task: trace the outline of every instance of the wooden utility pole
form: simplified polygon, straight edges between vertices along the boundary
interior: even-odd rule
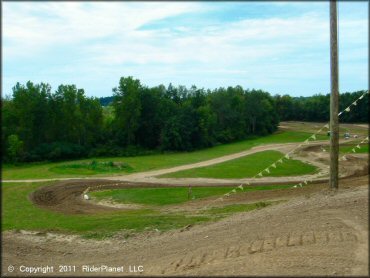
[[[330,189],[338,189],[338,164],[339,142],[338,105],[339,101],[338,82],[338,55],[337,32],[337,5],[336,0],[330,0],[330,51],[331,59],[330,58],[331,65],[331,86],[330,109]]]

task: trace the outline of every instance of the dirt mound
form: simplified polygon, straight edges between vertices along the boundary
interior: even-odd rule
[[[67,181],[63,181],[47,186],[38,189],[30,194],[30,200],[40,207],[71,214],[90,213],[94,213],[114,210],[116,208],[109,208],[105,206],[101,206],[96,204],[91,204],[87,201],[83,200],[82,195],[87,188],[92,188],[96,189],[101,188],[102,184],[107,189],[114,188],[115,181],[89,180],[69,180]]]

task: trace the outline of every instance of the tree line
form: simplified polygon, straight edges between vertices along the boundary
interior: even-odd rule
[[[44,83],[36,84],[28,82],[24,85],[17,83],[13,88],[12,96],[2,99],[2,147],[3,159],[8,162],[54,160],[101,156],[127,156],[150,153],[154,151],[189,151],[257,136],[267,135],[276,131],[280,120],[296,120],[319,121],[326,120],[324,111],[328,96],[316,96],[308,98],[292,98],[288,96],[272,96],[267,92],[259,90],[245,90],[239,86],[209,90],[201,88],[170,85],[166,87],[162,85],[151,87],[141,84],[140,80],[129,77],[122,77],[117,87],[113,89],[113,97],[100,99],[86,96],[83,89],[79,89],[74,85],[60,85],[54,93],[49,85]],[[367,107],[359,103],[360,112],[349,113],[346,121],[367,122]],[[360,92],[344,94],[350,103]]]
[[[292,97],[288,95],[282,95],[284,96],[276,95],[275,97],[277,108],[280,120],[285,121],[311,121],[322,122],[329,121],[330,117],[330,94],[323,95],[319,94],[308,97]],[[358,102],[355,109],[353,109],[348,113],[343,113],[340,117],[340,122],[346,123],[361,122],[368,122],[369,102],[368,94],[366,94],[363,99]],[[339,111],[342,111],[367,91],[357,91],[350,93],[351,92],[341,93],[339,97]]]

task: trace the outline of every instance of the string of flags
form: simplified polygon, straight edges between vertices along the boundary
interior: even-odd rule
[[[310,136],[300,144],[296,147],[281,157],[281,158],[274,162],[266,168],[255,175],[252,179],[263,176],[265,171],[268,174],[270,174],[270,168],[277,168],[278,164],[283,164],[285,159],[289,160],[291,158],[291,154],[293,153],[302,146],[311,143],[309,142],[317,140],[317,135],[325,129],[329,130],[329,123],[326,123],[317,131]],[[219,201],[223,201],[225,197],[228,197],[233,194],[237,192],[237,190],[243,191],[245,186],[249,186],[251,184],[247,181],[234,188],[230,191],[226,193],[222,196],[214,200],[209,204],[204,207],[205,209],[215,202]],[[367,91],[358,98],[342,111],[338,113],[338,116],[341,116],[343,113],[351,111],[351,106],[357,106],[358,101],[364,98],[365,95],[369,93],[369,91]],[[312,178],[309,178],[293,186],[293,188],[300,187],[306,185],[310,182],[312,182]],[[370,140],[367,136],[362,142],[352,149],[352,152],[356,152],[356,148],[360,150],[362,144]],[[345,155],[338,160],[341,161],[341,160],[345,161],[346,159]]]
[[[350,112],[351,110],[351,106],[356,106],[358,101],[362,99],[363,99],[364,96],[370,92],[366,92],[363,94],[357,99],[353,102],[346,108],[341,112],[337,115],[339,116],[345,112]]]
[[[365,143],[369,142],[369,137],[367,137],[363,140],[353,148],[351,150],[352,153],[356,153],[357,149],[361,149],[361,145]],[[347,161],[346,154],[344,155],[340,158],[337,160],[342,161]]]
[[[353,152],[355,152],[356,148],[359,149],[361,148],[361,144],[367,143],[369,141],[369,137],[366,137],[365,139],[361,141],[358,145],[351,150]],[[309,184],[307,183],[312,181],[312,179],[306,179],[308,180],[304,180],[304,181],[294,185],[293,188],[302,187],[303,187],[303,184],[308,185],[306,184]],[[342,157],[337,160],[339,161],[347,161],[346,154],[347,156],[349,152],[348,152],[342,156]]]

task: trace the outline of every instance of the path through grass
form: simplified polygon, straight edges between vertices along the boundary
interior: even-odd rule
[[[254,176],[279,159],[282,158],[283,154],[277,151],[263,151],[240,158],[217,164],[205,167],[191,169],[167,174],[161,176],[159,177],[182,178],[216,178],[225,179],[248,178]],[[276,177],[281,176],[292,176],[316,173],[317,169],[315,166],[297,160],[289,159],[290,160],[284,159],[284,163],[276,165],[279,167],[270,169],[270,174],[264,172],[264,176],[272,176]]]
[[[265,144],[279,143],[298,142],[302,142],[311,135],[305,132],[287,131],[282,131],[268,136],[256,138],[228,144],[221,145],[206,149],[190,152],[185,152],[158,154],[133,157],[125,157],[93,158],[66,162],[46,163],[29,163],[17,166],[7,165],[3,165],[2,174],[2,179],[33,179],[52,178],[75,177],[82,177],[88,175],[103,176],[112,175],[112,172],[100,171],[86,171],[86,169],[81,169],[78,171],[67,165],[72,164],[88,163],[94,160],[98,162],[104,162],[125,163],[131,167],[130,172],[124,169],[121,171],[115,171],[116,174],[124,175],[128,173],[139,172],[160,169],[193,163],[202,161],[246,150],[258,145]],[[318,140],[328,140],[327,136],[322,135],[318,136]]]
[[[187,214],[186,211],[174,213],[169,212],[165,213],[161,212],[157,205],[164,205],[184,202],[188,201],[186,188],[171,188],[121,189],[114,194],[110,194],[111,190],[93,193],[98,195],[102,192],[101,198],[108,197],[105,193],[109,193],[108,196],[125,196],[122,201],[126,201],[149,205],[141,209],[126,210],[118,212],[109,212],[92,215],[68,215],[43,209],[36,206],[28,199],[30,193],[40,187],[51,183],[2,183],[2,195],[3,199],[2,216],[2,230],[21,230],[48,231],[77,234],[91,238],[102,238],[112,236],[115,232],[129,230],[135,232],[157,229],[161,231],[183,227],[190,224],[194,225],[198,223],[219,219],[220,215],[215,215],[214,211],[205,212],[198,215],[191,214]],[[230,190],[230,187],[214,188],[209,187],[207,188],[193,188],[193,192],[197,198],[220,195]],[[262,191],[262,187],[254,189]],[[230,212],[229,208],[225,208],[226,212]],[[270,185],[268,189],[274,189]],[[282,188],[285,186],[280,186],[277,188]],[[223,217],[229,213],[221,215]]]

